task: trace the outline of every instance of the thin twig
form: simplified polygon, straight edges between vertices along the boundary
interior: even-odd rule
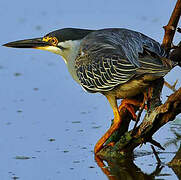
[[[165,150],[161,145],[160,143],[156,141],[151,138],[151,139],[147,141],[159,148],[163,150]]]
[[[158,164],[159,166],[161,163],[161,161],[153,145],[151,145],[151,147],[152,149]]]
[[[171,85],[166,81],[164,81],[164,85],[166,86],[174,92],[176,92],[176,88],[175,88],[178,81],[177,79],[173,85]]]
[[[144,102],[137,116],[135,124],[132,131],[132,135],[136,134],[135,133],[135,130],[140,119],[142,113],[145,107],[145,102]]]

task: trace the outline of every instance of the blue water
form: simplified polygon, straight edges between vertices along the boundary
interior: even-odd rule
[[[89,94],[83,91],[71,78],[61,57],[50,53],[37,50],[15,49],[0,47],[0,83],[1,81],[0,91],[0,179],[5,180],[18,178],[24,180],[56,180],[60,179],[65,180],[101,180],[107,179],[95,162],[93,154],[93,148],[95,143],[104,133],[110,125],[110,121],[113,116],[112,111],[106,99],[102,96],[98,94]],[[0,5],[0,20],[1,24],[0,33],[0,44],[6,43],[10,41],[28,38],[40,37],[53,30],[68,27],[74,27],[94,29],[98,29],[108,27],[122,27],[132,29],[146,34],[158,41],[161,42],[163,37],[164,32],[162,26],[167,24],[169,18],[176,1],[164,0],[153,0],[147,2],[143,0],[135,1],[117,1],[99,0],[85,1],[81,0],[77,1],[70,1],[54,0],[50,1],[36,0],[27,1],[19,0],[15,1],[5,0],[1,0]],[[135,162],[144,172],[150,173],[156,164],[156,160],[152,155],[137,158]],[[156,138],[164,144],[169,137],[173,137],[168,124],[157,133]],[[179,79],[181,71],[179,68],[175,68],[166,78],[170,83],[174,83],[175,79]],[[165,166],[162,172],[170,174],[170,176],[161,177],[167,179],[176,178],[172,170]],[[172,159],[175,154],[162,154],[165,163]],[[151,151],[150,145],[146,145],[136,150],[140,151]],[[164,87],[163,95],[163,99],[172,92]],[[167,151],[176,151],[176,147],[170,146]],[[173,42],[178,42],[179,36],[178,34]],[[180,87],[180,80],[177,86]],[[152,162],[152,166],[148,165]]]

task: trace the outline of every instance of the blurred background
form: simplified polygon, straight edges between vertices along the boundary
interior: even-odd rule
[[[112,111],[106,99],[102,96],[98,94],[89,94],[83,91],[71,78],[61,57],[50,53],[37,50],[23,49],[13,49],[0,47],[0,159],[0,180],[14,179],[33,180],[55,180],[59,179],[92,180],[105,180],[107,178],[99,168],[94,160],[93,151],[94,144],[104,133],[108,128],[113,117]],[[177,0],[152,0],[148,1],[140,0],[134,1],[130,0],[124,1],[116,0],[112,1],[104,0],[95,0],[87,1],[79,0],[75,1],[71,0],[64,1],[60,0],[45,1],[41,0],[32,0],[28,1],[20,0],[13,1],[9,0],[1,0],[0,5],[0,20],[1,24],[0,33],[0,45],[10,41],[43,36],[49,32],[58,29],[68,27],[72,27],[92,29],[98,29],[112,27],[121,27],[139,31],[147,35],[160,42],[162,42],[164,31],[162,27],[167,24],[172,11]],[[157,162],[152,154],[143,157],[141,156],[135,159],[135,163],[146,173],[151,173]],[[172,124],[167,124],[156,134],[156,138],[163,144],[169,139],[174,137],[173,133],[169,130]],[[172,84],[179,78],[178,87],[180,86],[180,76],[181,70],[176,67],[166,77],[167,81]],[[163,179],[175,179],[176,177],[171,169],[165,166],[161,172],[168,174]],[[161,154],[164,164],[170,161],[175,154],[172,153]],[[138,153],[152,151],[149,145],[137,149]],[[163,100],[172,92],[165,87],[163,91]],[[174,146],[168,146],[166,152],[174,152],[178,149]],[[173,41],[176,43],[180,40],[178,33]]]

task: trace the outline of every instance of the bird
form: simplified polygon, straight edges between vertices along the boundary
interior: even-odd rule
[[[138,105],[141,106],[141,104],[131,100],[135,96],[139,94],[144,94],[146,90],[155,80],[165,76],[175,65],[176,63],[172,61],[168,58],[168,54],[161,44],[153,39],[139,32],[123,28],[108,28],[95,30],[74,28],[64,28],[62,29],[56,30],[49,33],[42,37],[15,41],[4,44],[3,46],[17,48],[31,48],[49,51],[62,56],[73,79],[86,91],[92,93],[100,93],[106,97],[113,111],[114,116],[114,120],[112,125],[103,136],[99,139],[94,148],[94,153],[97,154],[104,146],[109,137],[120,127],[122,120],[120,116],[120,112],[123,106],[127,107],[127,108],[134,118],[135,114],[128,104]],[[117,99],[123,99],[123,104],[118,107]]]

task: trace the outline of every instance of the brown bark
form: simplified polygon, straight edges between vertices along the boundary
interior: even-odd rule
[[[159,147],[162,148],[160,144],[152,139],[153,134],[161,127],[170,121],[173,121],[178,114],[181,113],[181,88],[174,93],[168,97],[167,101],[163,104],[159,106],[157,105],[160,103],[160,99],[158,98],[160,95],[160,93],[157,88],[155,91],[150,102],[150,106],[151,112],[147,113],[144,119],[140,125],[134,131],[132,130],[123,134],[120,139],[114,146],[115,147],[106,147],[99,152],[98,155],[104,159],[104,158],[108,156],[114,158],[120,158],[124,156],[130,156],[134,149],[141,144],[148,142],[149,142],[154,145]],[[155,82],[156,86],[152,88],[161,87],[158,82]]]
[[[171,16],[169,21],[167,25],[163,27],[165,31],[164,37],[163,40],[162,45],[165,49],[169,51],[171,47],[172,42],[177,28],[177,25],[179,21],[179,19],[181,15],[181,0],[177,0],[177,2]]]

